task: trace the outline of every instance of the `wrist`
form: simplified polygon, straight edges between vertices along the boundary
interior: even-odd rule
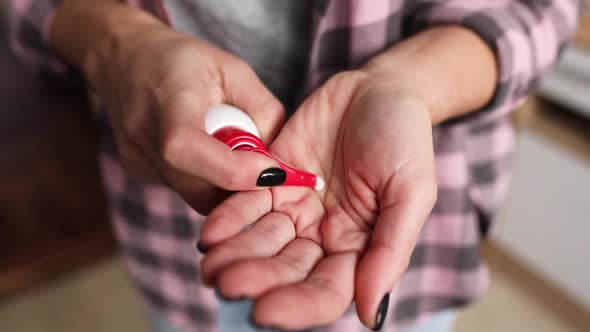
[[[366,64],[363,69],[392,87],[412,94],[425,101],[428,106],[433,126],[450,118],[474,111],[486,105],[494,94],[498,77],[496,60],[493,52],[481,38],[469,29],[459,26],[437,26],[421,32],[375,57]]]
[[[369,78],[365,83],[365,90],[385,91],[395,99],[399,97],[407,98],[413,100],[418,101],[426,107],[420,108],[428,111],[428,116],[431,120],[433,126],[443,121],[439,117],[440,112],[438,99],[444,92],[440,86],[429,81],[425,70],[422,67],[399,63],[399,68],[394,68],[387,70],[371,66],[366,66],[362,70],[367,73]]]
[[[372,100],[375,96],[377,101],[386,96],[387,100],[385,104],[399,111],[411,110],[414,113],[420,111],[420,118],[425,121],[431,126],[439,122],[439,120],[433,117],[438,113],[432,109],[435,107],[431,94],[427,94],[421,87],[416,78],[420,74],[408,75],[409,71],[401,71],[397,72],[389,71],[379,71],[369,67],[364,67],[357,70],[363,74],[358,76],[363,77],[357,90],[357,98],[366,98],[366,100]]]
[[[157,19],[149,14],[123,4],[116,0],[103,1],[85,0],[67,0],[57,9],[50,34],[50,43],[57,53],[83,73],[91,83],[99,75],[108,59],[113,57],[115,50],[125,44],[125,40],[132,40],[133,36],[143,30],[148,26],[163,25]]]

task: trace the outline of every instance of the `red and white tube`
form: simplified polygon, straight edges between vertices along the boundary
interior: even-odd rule
[[[206,132],[226,144],[233,150],[241,150],[250,151],[262,154],[276,161],[279,165],[286,173],[286,180],[283,185],[286,186],[304,186],[313,188],[318,191],[322,190],[325,186],[325,182],[320,176],[294,168],[284,163],[275,156],[270,153],[261,139],[260,139],[258,130],[254,122],[246,113],[235,107],[225,104],[222,104],[211,107],[208,111],[205,121],[205,128]]]

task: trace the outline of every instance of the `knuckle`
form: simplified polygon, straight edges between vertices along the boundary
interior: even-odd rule
[[[263,108],[266,112],[265,116],[281,122],[281,123],[284,122],[286,115],[284,108],[284,107],[281,102],[277,100],[271,95],[270,95]]]
[[[237,185],[239,181],[239,175],[235,172],[230,169],[224,169],[219,172],[220,176],[219,180],[219,184],[223,189],[230,190],[238,190]]]
[[[228,85],[232,83],[231,80],[227,80],[227,78],[239,78],[243,79],[245,78],[255,80],[259,80],[253,68],[249,64],[238,58],[232,55],[222,65],[222,71],[225,75],[226,78],[225,83]]]
[[[186,105],[198,105],[198,98],[194,91],[187,86],[188,82],[171,81],[162,83],[153,89],[153,93],[158,108],[165,111],[177,109]]]
[[[160,152],[165,161],[172,165],[180,163],[183,153],[184,147],[184,143],[182,130],[174,129],[169,132],[163,136],[160,146]]]

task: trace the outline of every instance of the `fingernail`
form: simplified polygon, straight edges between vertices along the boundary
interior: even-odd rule
[[[378,307],[376,316],[374,331],[380,331],[383,326],[387,314],[389,303],[390,294],[388,292],[383,298]]]
[[[200,253],[205,254],[207,253],[208,249],[201,241],[198,241],[196,247]]]
[[[256,183],[257,186],[262,187],[269,187],[280,186],[285,182],[286,178],[286,173],[283,169],[279,168],[270,168],[263,171],[260,175]]]

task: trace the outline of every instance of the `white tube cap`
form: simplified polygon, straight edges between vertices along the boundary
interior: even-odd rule
[[[206,115],[205,122],[205,129],[208,134],[212,134],[219,129],[226,127],[236,127],[246,131],[260,138],[260,135],[255,123],[245,112],[233,106],[225,104],[220,104],[210,107]]]

